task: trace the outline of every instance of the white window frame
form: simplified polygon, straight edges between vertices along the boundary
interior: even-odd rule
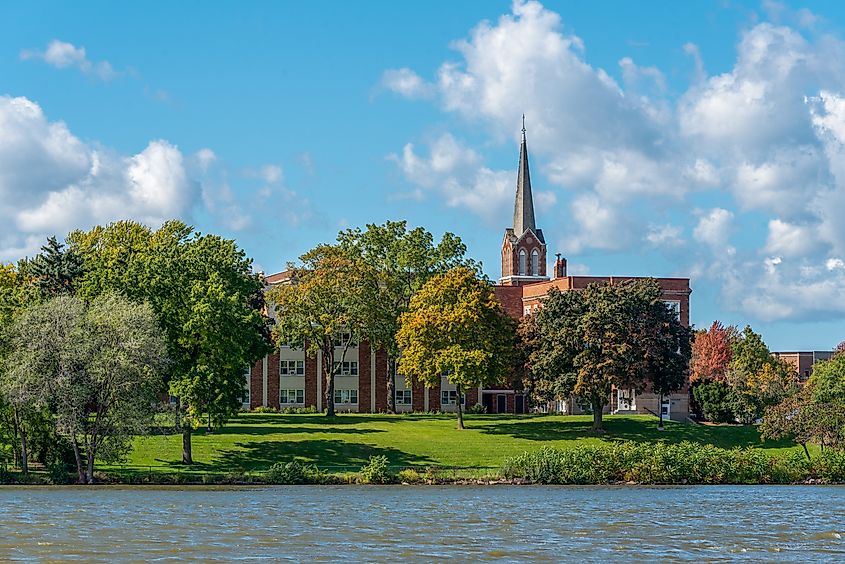
[[[280,359],[280,375],[287,376],[304,376],[304,360],[296,360]],[[291,371],[291,367],[293,367],[293,371]]]
[[[395,401],[396,405],[412,405],[413,395],[410,389],[403,390],[395,389]]]
[[[457,390],[445,390],[441,389],[441,405],[456,405],[457,401]],[[466,394],[461,394],[461,406],[465,405],[466,401]],[[445,397],[446,401],[443,401]]]
[[[527,254],[525,249],[520,249],[519,254],[518,262],[519,266],[519,275],[522,276],[526,275],[527,263]]]
[[[300,404],[304,404],[304,389],[286,389],[280,389],[279,394],[279,399],[280,405]]]
[[[343,376],[359,376],[359,365],[358,361],[343,361],[342,366],[340,362],[336,361],[334,365],[335,374]],[[340,364],[340,370],[337,369]]]
[[[335,399],[334,404],[345,404],[354,405],[358,404],[358,389],[334,389]]]

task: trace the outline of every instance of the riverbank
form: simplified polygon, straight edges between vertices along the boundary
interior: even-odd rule
[[[375,459],[393,483],[498,483],[514,477],[520,483],[539,481],[530,476],[509,476],[503,471],[509,459],[546,448],[579,452],[625,442],[637,445],[677,445],[688,443],[703,448],[741,448],[756,456],[800,459],[804,451],[787,441],[761,442],[756,427],[728,426],[703,426],[666,421],[666,430],[658,431],[656,418],[645,416],[608,416],[605,421],[607,432],[598,436],[590,432],[590,416],[531,415],[527,416],[467,415],[467,430],[456,431],[454,417],[446,414],[414,414],[393,416],[376,414],[342,414],[330,419],[318,414],[243,413],[212,434],[201,430],[194,435],[194,466],[180,464],[181,436],[164,424],[152,436],[137,439],[125,465],[98,465],[97,477],[101,483],[146,484],[359,483],[362,469]],[[26,483],[55,483],[55,476],[36,472],[26,478],[13,474],[5,480]],[[582,483],[624,483],[632,481],[630,473]],[[694,479],[670,476],[665,483],[696,483]],[[278,470],[293,462],[297,474]],[[792,481],[816,479],[811,473]],[[268,476],[275,464],[276,477]],[[651,483],[636,477],[633,481]]]

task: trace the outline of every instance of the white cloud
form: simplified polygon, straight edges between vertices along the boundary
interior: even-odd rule
[[[71,67],[80,70],[83,74],[96,76],[107,81],[115,78],[118,74],[108,61],[93,62],[87,57],[85,48],[76,46],[70,43],[54,39],[47,46],[43,51],[30,49],[22,50],[19,57],[23,60],[38,59],[55,68],[62,69]]]
[[[679,247],[685,243],[683,236],[683,229],[681,226],[668,224],[666,225],[651,225],[645,239],[649,244],[657,248],[666,248]]]
[[[90,146],[73,135],[64,123],[49,121],[38,104],[27,99],[0,96],[0,260],[12,260],[36,251],[48,235],[55,234],[61,237],[73,228],[84,228],[120,219],[132,219],[156,225],[169,218],[187,216],[197,198],[198,186],[188,178],[183,157],[178,148],[166,141],[152,141],[139,154],[124,156],[104,148]]]
[[[752,317],[771,319],[797,318],[824,309],[823,301],[845,290],[843,270],[824,266],[831,257],[845,257],[845,144],[845,40],[814,28],[817,18],[808,11],[778,10],[777,19],[752,23],[739,34],[734,65],[726,72],[708,77],[700,49],[691,42],[681,47],[690,56],[689,85],[679,96],[665,90],[665,69],[638,66],[630,56],[619,60],[620,85],[606,70],[588,64],[584,42],[565,28],[560,16],[536,2],[515,0],[511,12],[494,21],[479,23],[464,39],[452,43],[458,58],[443,62],[432,81],[404,68],[408,84],[432,85],[434,102],[444,110],[490,131],[495,142],[515,137],[521,113],[525,112],[534,165],[534,191],[548,181],[570,192],[560,203],[567,208],[567,221],[543,226],[547,236],[566,240],[570,253],[596,249],[636,251],[641,243],[670,254],[682,244],[682,234],[689,231],[696,242],[684,267],[705,283],[720,283],[726,303]],[[442,185],[432,159],[419,158],[408,145],[402,159],[396,158],[405,173],[427,189]],[[477,171],[483,159],[476,150],[463,145],[453,157]],[[501,197],[504,211],[512,200],[512,179]],[[490,209],[472,205],[468,210],[489,215]],[[671,208],[673,225],[663,223]]]
[[[407,98],[413,99],[418,98],[429,98],[434,94],[435,90],[433,85],[423,80],[419,75],[409,68],[402,68],[398,69],[391,69],[384,72],[382,76],[381,83],[383,87]]]
[[[715,208],[705,212],[700,213],[699,221],[693,231],[693,235],[696,240],[702,243],[706,244],[715,249],[729,249],[729,241],[733,226],[734,214],[726,209],[719,208]]]

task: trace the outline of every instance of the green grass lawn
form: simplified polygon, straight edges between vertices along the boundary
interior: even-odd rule
[[[736,446],[762,448],[772,453],[798,447],[787,441],[761,443],[756,428],[737,426],[705,426],[667,422],[665,432],[656,430],[657,418],[649,416],[606,416],[605,421],[606,434],[597,436],[590,433],[591,416],[534,415],[530,416],[466,415],[467,430],[456,431],[454,415],[418,415],[342,414],[330,419],[321,415],[244,414],[230,421],[227,426],[209,435],[202,429],[193,436],[194,465],[189,471],[222,473],[264,470],[276,462],[297,458],[334,472],[357,470],[373,455],[386,455],[393,466],[450,467],[468,470],[497,469],[505,458],[548,445],[560,448],[606,441],[693,441],[728,448]],[[161,434],[138,439],[127,463],[135,471],[169,472],[185,469],[181,464],[181,435],[166,431]]]

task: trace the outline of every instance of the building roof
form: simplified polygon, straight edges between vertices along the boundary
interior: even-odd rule
[[[522,142],[521,142],[516,194],[514,211],[513,224],[514,235],[519,239],[528,228],[536,233],[536,228],[528,159],[527,146],[523,116]]]

